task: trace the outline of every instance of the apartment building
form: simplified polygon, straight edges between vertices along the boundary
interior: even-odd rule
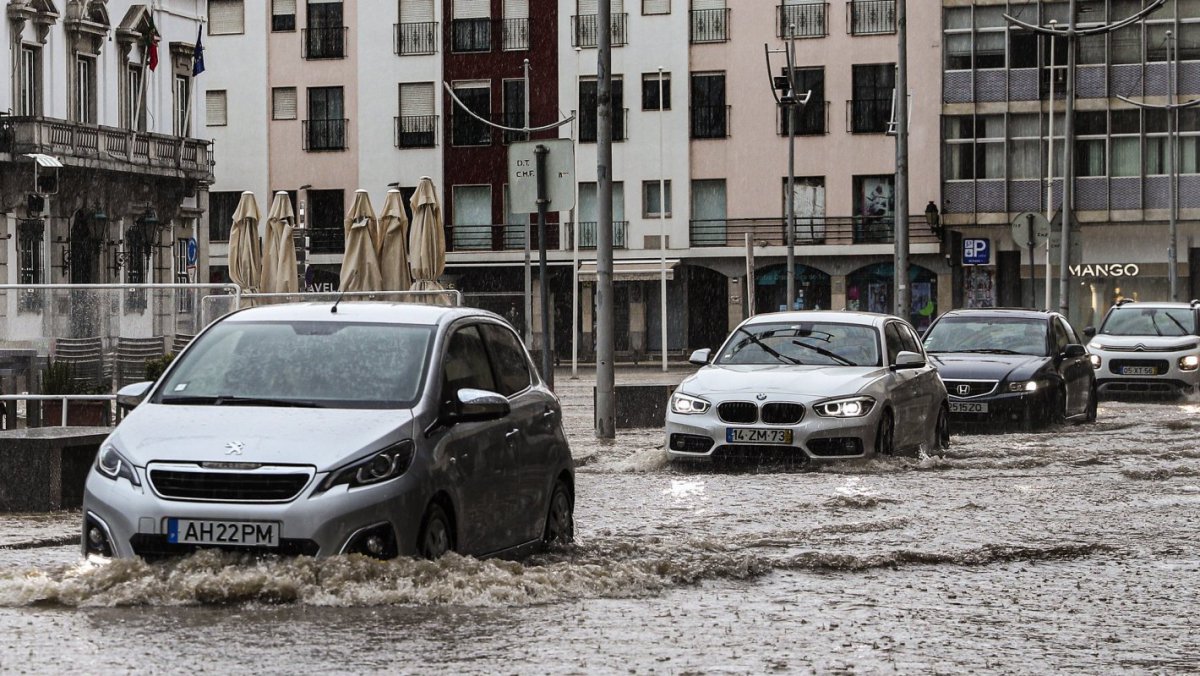
[[[1009,225],[1014,216],[1029,211],[1053,215],[1061,208],[1064,158],[1064,94],[1068,44],[1007,27],[1004,13],[1038,25],[1069,22],[1067,2],[942,2],[943,58],[942,152],[943,222],[969,239],[988,240],[994,256],[985,264],[963,268],[966,305],[1043,305],[1045,288],[1044,251],[1035,252],[1032,267],[1023,242],[1013,242]],[[1081,243],[1069,268],[1071,319],[1081,326],[1097,321],[1116,299],[1166,300],[1168,296],[1168,230],[1170,182],[1167,112],[1139,109],[1118,97],[1156,104],[1166,104],[1171,80],[1167,44],[1168,31],[1177,39],[1179,64],[1176,79],[1181,100],[1200,96],[1200,1],[1174,0],[1141,22],[1109,34],[1084,38],[1077,44],[1077,86],[1074,203],[1078,232],[1071,237]],[[1179,209],[1178,270],[1183,300],[1200,294],[1200,112],[1179,112]],[[1131,16],[1143,7],[1141,0],[1079,1],[1077,25],[1097,26]],[[1051,110],[1053,114],[1053,180],[1050,176]],[[1052,280],[1059,274],[1059,258],[1052,259]],[[1059,303],[1055,280],[1052,305]]]

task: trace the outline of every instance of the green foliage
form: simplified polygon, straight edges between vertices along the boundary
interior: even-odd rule
[[[110,391],[106,384],[81,380],[78,376],[73,363],[51,361],[43,374],[42,381],[42,389],[44,394],[74,395],[93,394],[105,394]]]
[[[146,380],[157,381],[173,360],[176,355],[169,353],[161,357],[146,360]]]

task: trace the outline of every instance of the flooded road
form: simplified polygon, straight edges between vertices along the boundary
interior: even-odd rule
[[[845,463],[817,469],[674,467],[667,464],[658,431],[623,432],[617,444],[597,443],[590,435],[590,381],[559,380],[578,468],[577,545],[520,562],[475,560],[452,556],[437,562],[362,559],[256,561],[212,552],[165,564],[79,562],[77,546],[65,545],[77,523],[75,515],[0,518],[0,636],[0,671],[17,673],[161,671],[550,673],[1027,672],[1195,672],[1200,669],[1200,406],[1194,402],[1101,404],[1099,423],[1036,434],[956,435],[946,456]]]

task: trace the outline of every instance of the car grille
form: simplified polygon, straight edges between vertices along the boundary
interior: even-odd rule
[[[1128,346],[1101,345],[1099,349],[1106,351],[1119,352],[1176,352],[1196,349],[1200,347],[1198,344],[1185,344],[1187,345],[1165,346],[1161,347],[1140,345]]]
[[[810,439],[807,443],[808,450],[814,455],[824,457],[858,456],[863,454],[863,445],[861,439],[853,437],[842,437],[840,438]]]
[[[758,416],[758,408],[754,403],[748,402],[726,402],[718,405],[718,413],[721,420],[728,423],[744,424],[757,422]]]
[[[1166,374],[1169,370],[1169,363],[1165,360],[1149,360],[1127,359],[1114,359],[1109,362],[1109,369],[1111,373],[1121,375],[1121,369],[1124,367],[1153,367],[1155,370],[1155,374]]]
[[[267,554],[285,556],[317,556],[320,546],[314,540],[282,538],[278,548],[258,547],[231,547],[207,545],[181,544],[169,543],[166,535],[160,535],[140,533],[130,537],[130,545],[136,555],[149,561],[182,556],[192,553],[200,549],[220,549],[232,552],[259,555]]]
[[[802,464],[808,462],[808,456],[800,448],[793,446],[771,445],[750,445],[739,444],[718,446],[713,453],[713,459],[718,460],[738,462],[743,461],[796,463]]]
[[[227,502],[285,502],[294,499],[309,482],[312,474],[305,472],[216,472],[199,470],[161,469],[151,469],[149,476],[155,491],[164,498],[184,500]]]
[[[765,404],[762,408],[761,417],[763,422],[769,424],[778,424],[782,425],[799,423],[802,419],[806,410],[803,405],[792,403],[783,403],[773,402]]]
[[[995,380],[945,380],[944,384],[948,394],[952,397],[959,398],[966,398],[984,396],[994,392],[999,382]]]

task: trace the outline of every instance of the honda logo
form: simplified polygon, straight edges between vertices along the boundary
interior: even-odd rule
[[[959,396],[968,396],[971,392],[971,386],[967,384],[960,384],[956,387],[956,391]]]

